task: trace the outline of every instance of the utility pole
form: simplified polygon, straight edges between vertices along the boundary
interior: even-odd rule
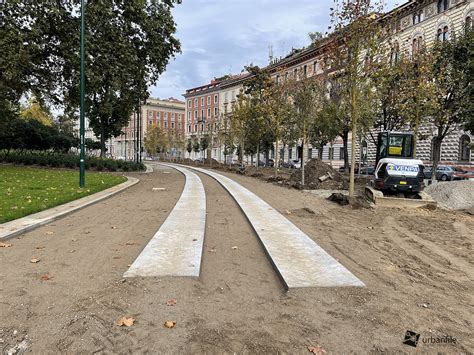
[[[85,15],[84,0],[81,0],[81,17],[80,40],[80,171],[79,184],[80,188],[84,188],[85,184],[85,111],[85,77],[84,54],[84,39]]]

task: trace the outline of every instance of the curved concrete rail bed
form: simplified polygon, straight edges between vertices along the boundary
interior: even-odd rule
[[[124,273],[124,277],[177,276],[199,277],[204,238],[206,211],[206,201],[204,188],[200,179],[196,174],[184,168],[163,164],[179,171],[185,176],[186,180],[183,191],[178,201],[168,217],[128,270]]]
[[[220,174],[200,168],[190,167],[195,170],[210,176],[219,182],[233,197],[239,205],[256,232],[273,264],[287,288],[312,287],[365,286],[363,282],[356,277],[342,265],[332,257],[303,232],[286,218],[259,197],[233,180]]]

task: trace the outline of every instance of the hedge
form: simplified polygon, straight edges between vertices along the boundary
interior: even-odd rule
[[[0,151],[0,162],[3,163],[27,165],[33,165],[58,168],[79,168],[79,156],[75,154],[38,151],[5,151]],[[108,158],[104,158],[89,156],[86,159],[85,167],[89,170],[106,171],[140,171],[146,169],[143,163],[137,163],[130,161],[120,160],[116,160]]]

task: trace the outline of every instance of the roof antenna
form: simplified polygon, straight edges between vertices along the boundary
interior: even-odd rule
[[[273,58],[273,45],[270,45],[268,46],[269,50],[269,64],[272,64]]]

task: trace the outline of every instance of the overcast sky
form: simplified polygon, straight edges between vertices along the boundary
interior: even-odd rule
[[[166,98],[171,97],[183,99],[182,95],[187,89],[208,83],[212,78],[231,73],[240,73],[244,66],[251,63],[255,65],[264,66],[268,64],[269,46],[272,46],[274,57],[284,56],[293,48],[299,48],[309,45],[308,32],[326,32],[330,22],[329,9],[333,4],[333,0],[183,0],[182,5],[177,5],[173,12],[177,27],[177,38],[181,41],[182,53],[169,63],[166,71],[161,77],[157,85],[150,88],[152,97]],[[402,3],[406,1],[386,0],[386,9],[390,10],[398,3]]]

